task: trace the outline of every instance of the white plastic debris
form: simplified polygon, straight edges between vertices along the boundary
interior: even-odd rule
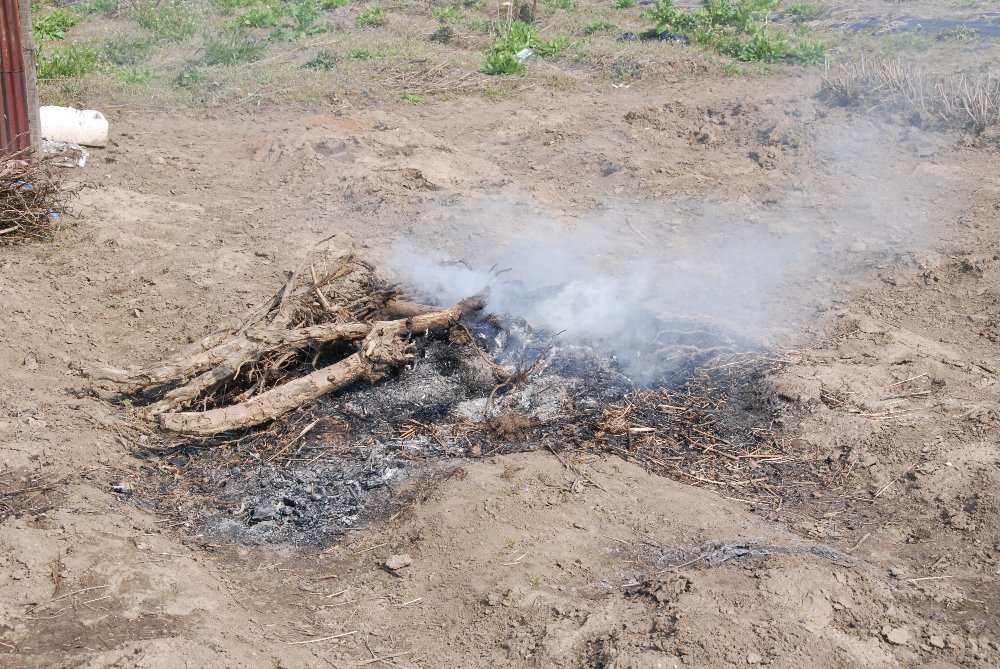
[[[520,50],[516,55],[519,60],[523,62],[533,55],[533,51],[529,48],[525,48]]]
[[[77,144],[65,142],[54,142],[47,139],[42,139],[42,154],[52,158],[55,165],[62,167],[84,167],[89,154],[84,148]]]
[[[85,146],[104,147],[108,144],[109,125],[107,119],[100,112],[93,110],[81,110],[69,107],[49,106],[41,106],[40,111],[41,134],[43,138],[56,142],[66,142]]]

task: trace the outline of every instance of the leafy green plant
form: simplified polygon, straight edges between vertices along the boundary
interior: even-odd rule
[[[543,0],[543,4],[559,9],[567,10],[576,9],[577,4],[577,0]]]
[[[403,93],[400,97],[401,101],[407,104],[414,105],[419,105],[424,103],[424,99],[417,95],[409,93]]]
[[[451,20],[457,20],[461,19],[463,15],[461,10],[459,7],[452,5],[434,8],[431,13],[432,17],[443,23],[445,23]]]
[[[321,9],[326,10],[330,10],[343,7],[349,5],[349,0],[321,0],[320,5]]]
[[[251,8],[242,14],[234,21],[234,25],[248,27],[260,28],[267,27],[275,27],[280,24],[284,16],[284,9],[276,2],[271,2]]]
[[[818,40],[804,40],[796,45],[789,54],[789,58],[794,62],[805,65],[814,65],[826,63],[827,58],[827,49],[826,44]]]
[[[610,6],[614,9],[627,9],[632,8],[636,6],[636,0],[614,0]]]
[[[147,60],[152,50],[152,43],[148,38],[142,37],[122,36],[110,40],[104,44],[102,51],[104,60],[118,66],[136,67]]]
[[[209,0],[209,4],[218,11],[226,15],[231,15],[237,10],[251,7],[257,4],[260,0]]]
[[[262,59],[267,51],[267,43],[245,29],[228,25],[215,35],[207,37],[203,43],[204,61],[207,65],[229,65],[244,62],[252,62]]]
[[[103,63],[100,52],[90,47],[72,44],[65,46],[46,47],[39,50],[37,62],[37,78],[45,80],[63,78],[74,78],[82,76],[99,69]]]
[[[193,36],[197,28],[199,16],[192,7],[179,0],[172,0],[161,4],[155,4],[150,1],[141,4],[135,13],[135,19],[142,27],[148,30],[161,39],[169,41],[183,41]]]
[[[335,66],[336,58],[329,50],[321,50],[312,58],[304,64],[304,67],[314,69],[331,70]]]
[[[156,77],[152,70],[146,67],[121,67],[117,69],[117,75],[120,80],[127,84],[134,85],[143,85],[150,82]]]
[[[364,11],[356,17],[356,24],[361,27],[379,27],[388,24],[388,19],[386,10],[377,5]]]
[[[654,35],[664,31],[686,34],[692,42],[746,62],[771,63],[784,60],[805,64],[826,61],[826,46],[820,40],[803,40],[794,45],[786,32],[773,27],[770,22],[771,15],[780,6],[780,0],[702,0],[700,8],[693,10],[679,9],[672,0],[658,0],[655,6],[643,15],[655,25],[647,34]]]
[[[543,582],[542,577],[538,576],[534,576],[530,578],[530,582],[531,586],[536,588],[541,586]]]
[[[375,57],[372,51],[366,48],[359,48],[351,51],[348,55],[349,59],[362,60],[367,60]]]
[[[600,33],[609,33],[618,31],[618,27],[611,23],[607,22],[599,22],[588,25],[584,30],[584,35],[588,36]]]
[[[86,1],[74,4],[74,10],[82,14],[90,16],[96,15],[111,16],[117,14],[119,7],[118,0],[84,0]]]
[[[508,52],[515,54],[525,48],[534,49],[540,45],[542,41],[535,28],[529,24],[519,20],[514,20],[504,26],[499,32],[496,40],[491,48],[493,52]]]
[[[550,40],[541,42],[535,47],[534,52],[539,56],[545,58],[553,58],[572,46],[572,42],[566,36],[557,36]]]
[[[975,40],[980,36],[980,32],[976,29],[964,24],[942,31],[938,36],[941,40],[952,42],[969,42]]]
[[[752,38],[742,46],[738,55],[739,59],[749,62],[756,62],[773,63],[786,57],[790,51],[788,40],[778,33],[771,33],[764,30],[760,30],[754,34]]]
[[[80,17],[74,13],[64,9],[58,8],[51,11],[34,16],[32,20],[33,37],[38,41],[60,40],[65,37],[69,29],[79,22]]]
[[[492,75],[512,75],[524,73],[525,67],[522,61],[513,53],[504,51],[502,52],[487,53],[484,62],[482,70],[485,74]]]
[[[796,3],[787,7],[782,11],[782,15],[799,22],[813,21],[827,16],[830,12],[829,8],[819,4]]]
[[[190,67],[182,70],[176,75],[172,82],[175,87],[181,88],[190,87],[196,85],[202,81],[203,77],[202,71],[196,67]]]

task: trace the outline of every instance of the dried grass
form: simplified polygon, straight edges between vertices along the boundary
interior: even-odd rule
[[[930,73],[922,66],[893,59],[862,60],[841,64],[836,71],[828,67],[823,79],[821,93],[828,99],[842,105],[869,107],[868,112],[876,110],[917,113],[943,126],[968,128],[978,133],[1000,123],[1000,73],[990,70],[974,74],[960,74],[946,77]]]

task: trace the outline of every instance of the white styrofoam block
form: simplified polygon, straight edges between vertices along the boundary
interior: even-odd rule
[[[106,146],[108,141],[109,125],[104,115],[97,111],[91,110],[80,110],[68,107],[50,106],[41,106],[40,111],[41,134],[43,138],[56,142],[67,142],[85,146],[102,147]]]

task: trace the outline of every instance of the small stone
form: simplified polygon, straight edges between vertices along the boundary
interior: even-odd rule
[[[928,640],[929,645],[935,648],[942,649],[946,647],[945,639],[938,635],[931,635]]]
[[[39,366],[37,361],[33,356],[28,356],[24,358],[23,363],[24,368],[28,370],[37,370]]]
[[[905,628],[899,627],[901,628],[892,628],[885,632],[884,630],[884,636],[889,643],[896,645],[908,645],[910,638],[909,631]]]
[[[749,653],[746,658],[747,664],[752,665],[758,664],[762,662],[763,658],[761,655],[754,653]]]
[[[409,566],[412,564],[412,558],[407,554],[397,554],[389,557],[385,562],[385,567],[393,571],[399,570]]]

